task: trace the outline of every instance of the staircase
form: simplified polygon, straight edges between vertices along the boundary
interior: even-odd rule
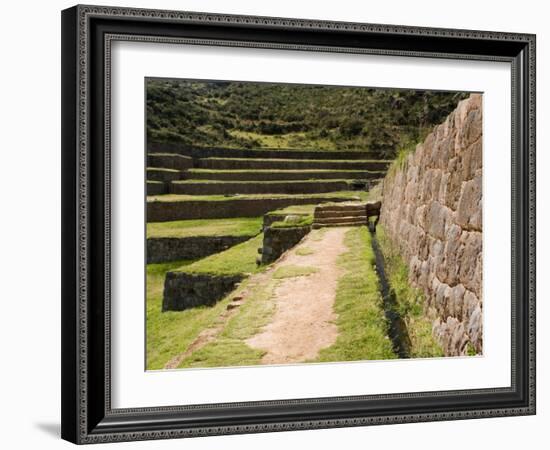
[[[317,206],[314,211],[314,215],[313,228],[317,229],[325,227],[356,226],[367,225],[367,211],[365,203],[345,203],[338,205],[334,204]]]

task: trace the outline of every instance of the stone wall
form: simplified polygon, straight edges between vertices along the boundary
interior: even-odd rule
[[[235,288],[237,284],[243,280],[246,276],[237,274],[231,275],[195,274],[174,271],[166,274],[164,289],[162,311],[179,311],[199,306],[212,306],[224,297]]]
[[[147,153],[173,153],[185,155],[195,158],[222,157],[227,158],[271,158],[324,159],[344,159],[348,160],[359,159],[369,159],[373,157],[368,151],[348,150],[327,151],[295,149],[243,149],[231,148],[209,147],[195,147],[174,143],[160,143],[148,142],[147,147]]]
[[[426,314],[433,319],[433,332],[443,346],[446,355],[464,355],[473,351],[482,354],[482,99],[480,94],[472,94],[468,99],[461,101],[456,109],[408,157],[404,163],[390,171],[383,182],[383,200],[380,220],[388,236],[398,249],[409,267],[410,282],[424,291],[426,298]]]
[[[311,226],[303,226],[299,227],[269,227],[264,230],[263,244],[261,254],[261,264],[268,264],[275,261],[286,251],[290,249],[300,242],[311,230]]]
[[[307,181],[299,180],[301,181],[285,182],[272,181],[266,182],[241,182],[229,181],[219,182],[213,181],[201,183],[200,181],[196,183],[180,182],[176,181],[170,185],[170,193],[174,194],[197,195],[260,194],[313,194],[355,190],[355,185],[351,182],[336,180],[327,180]]]
[[[150,238],[147,239],[147,264],[152,263],[158,263],[189,259],[199,259],[225,250],[249,239],[253,236],[191,236],[183,238],[172,238],[168,237]]]
[[[159,195],[166,194],[168,191],[167,185],[165,183],[157,181],[147,181],[146,185],[147,189],[147,195]]]
[[[326,197],[322,196],[310,197],[306,196],[302,197],[256,198],[238,198],[219,201],[198,200],[166,201],[148,201],[147,206],[147,222],[159,222],[192,219],[206,219],[240,217],[257,217],[274,210],[296,205],[316,204],[326,202],[341,202],[353,200],[353,197],[336,197],[328,195]]]

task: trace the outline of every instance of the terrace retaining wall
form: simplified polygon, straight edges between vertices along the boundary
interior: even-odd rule
[[[389,237],[399,250],[409,267],[409,281],[424,291],[427,303],[426,312],[433,320],[433,332],[443,346],[446,355],[466,355],[471,345],[479,355],[482,351],[482,110],[481,96],[473,93],[468,100],[461,101],[454,112],[425,139],[407,159],[402,167],[387,174],[383,184],[383,199],[380,220]]]
[[[163,237],[147,239],[147,263],[158,263],[189,259],[196,259],[205,257],[225,250],[249,239],[253,236],[189,236],[191,237],[177,238]]]
[[[162,311],[179,311],[198,306],[212,306],[224,297],[235,288],[237,284],[243,280],[246,276],[241,274],[228,275],[195,274],[175,271],[166,273],[164,288]]]
[[[196,168],[225,170],[240,169],[261,169],[282,170],[319,169],[328,170],[332,169],[341,170],[357,170],[382,171],[387,169],[389,162],[381,160],[378,161],[374,160],[365,161],[359,160],[325,160],[319,159],[315,160],[297,159],[240,159],[206,158],[195,160],[194,167]]]
[[[159,154],[151,153],[147,155],[147,166],[152,167],[172,169],[179,170],[185,170],[189,168],[193,167],[193,159],[190,157],[177,154]]]
[[[330,159],[368,159],[373,157],[368,151],[349,150],[335,151],[331,151],[284,149],[247,149],[204,147],[189,147],[174,143],[148,143],[147,148],[148,153],[173,153],[190,156],[194,158],[222,157],[231,158],[263,158]]]
[[[264,264],[268,264],[275,261],[286,251],[298,244],[311,230],[311,226],[304,226],[302,227],[287,227],[277,228],[269,227],[264,230],[263,244],[262,248],[261,263]]]
[[[339,181],[322,180],[313,182],[302,182],[298,181],[292,182],[243,182],[243,183],[227,181],[227,182],[200,182],[195,183],[183,182],[175,182],[170,184],[170,192],[174,194],[199,195],[247,194],[310,194],[352,190],[354,186],[346,181]]]
[[[147,195],[160,195],[168,193],[168,187],[166,183],[157,181],[147,181],[146,185],[147,189]]]
[[[270,198],[222,200],[221,201],[193,200],[171,201],[151,201],[147,203],[147,222],[159,222],[190,219],[206,219],[240,217],[257,217],[274,210],[283,208],[294,205],[316,204],[326,202],[340,202],[353,200],[353,198],[318,197],[314,198],[303,197],[303,198],[290,197],[288,198]]]
[[[302,171],[286,172],[268,170],[260,171],[256,170],[248,171],[205,172],[198,172],[193,170],[185,173],[185,179],[205,180],[242,181],[266,181],[289,180],[329,180],[334,179],[361,180],[376,179],[384,176],[386,172],[380,171],[317,171]]]

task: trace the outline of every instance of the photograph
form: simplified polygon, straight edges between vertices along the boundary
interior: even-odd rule
[[[483,93],[379,87],[146,77],[144,81],[146,147],[144,169],[146,225],[145,362],[146,371],[385,360],[483,356]]]
[[[358,427],[375,427],[356,441],[386,446],[389,430],[407,429],[395,445],[429,441],[463,448],[467,439],[490,448],[497,441],[520,448],[542,422],[537,415],[536,292],[536,113],[537,33],[545,31],[542,18],[516,10],[505,20],[481,4],[447,13],[434,4],[427,11],[404,1],[401,9],[377,4],[350,12],[294,2],[286,13],[265,10],[234,11],[225,3],[209,8],[174,5],[165,8],[88,5],[63,6],[59,36],[61,69],[60,95],[60,120],[60,175],[61,307],[48,309],[61,317],[35,315],[53,331],[61,330],[59,368],[50,371],[61,393],[61,438],[77,444],[164,440],[212,436],[219,441],[253,433],[252,448],[281,447],[280,432],[306,431],[296,449],[325,427],[336,437],[329,447],[352,441]],[[30,206],[19,196],[14,201],[35,217],[12,225],[36,228],[37,211],[51,208],[48,196]],[[30,335],[33,351],[23,353],[30,374],[36,375],[36,338]],[[29,133],[27,101],[12,114]],[[24,264],[15,265],[28,282],[44,272],[23,270]],[[26,234],[47,244],[54,239],[33,229]],[[46,164],[47,156],[36,179],[55,174]],[[19,256],[24,241],[12,239]],[[388,16],[376,15],[377,8],[388,8]],[[14,127],[13,139],[27,136]]]

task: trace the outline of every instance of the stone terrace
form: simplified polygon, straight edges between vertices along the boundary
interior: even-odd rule
[[[261,215],[271,210],[296,204],[320,203],[359,200],[359,191],[366,191],[371,184],[383,178],[390,162],[372,159],[368,152],[355,150],[336,151],[272,149],[185,148],[170,144],[150,144],[147,158],[147,193],[150,197],[148,205],[148,222],[197,218],[211,218]],[[209,198],[212,196],[224,196],[221,198]]]

